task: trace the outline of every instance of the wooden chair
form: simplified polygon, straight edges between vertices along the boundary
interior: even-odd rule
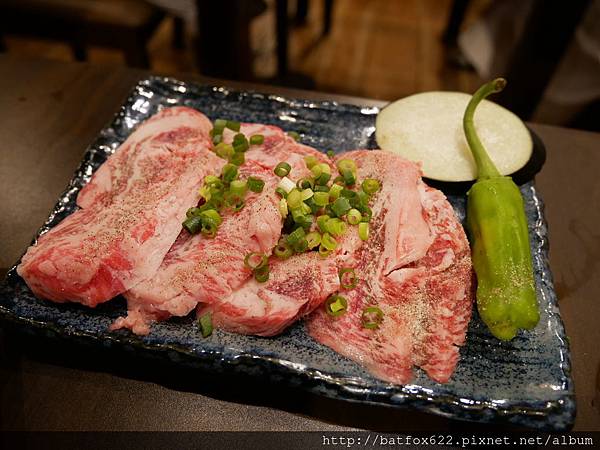
[[[128,65],[143,68],[149,68],[149,60],[146,46],[156,28],[165,16],[163,11],[142,0],[1,0],[0,5],[0,34],[5,33],[24,35],[66,41],[71,47],[76,60],[85,60],[87,56],[87,46],[94,45],[118,49],[123,51]]]

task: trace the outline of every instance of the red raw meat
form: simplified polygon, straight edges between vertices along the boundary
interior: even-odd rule
[[[376,196],[372,206],[373,214],[368,241],[361,244],[352,236],[345,240],[337,255],[339,267],[353,267],[360,281],[356,288],[339,292],[348,300],[348,311],[343,315],[334,319],[319,307],[306,321],[307,330],[317,341],[358,362],[378,378],[397,383],[407,383],[412,379],[412,366],[421,366],[434,381],[447,382],[454,370],[458,359],[458,346],[463,345],[472,307],[472,272],[469,247],[462,227],[456,218],[453,209],[441,192],[426,186],[422,181],[418,166],[390,153],[382,151],[354,151],[340,156],[357,161],[359,179],[375,178],[381,181],[382,189]],[[384,319],[377,330],[364,328],[362,324],[362,313],[367,306],[376,306],[383,311]]]
[[[311,148],[298,144],[277,127],[257,124],[242,124],[240,131],[248,137],[258,133],[264,136],[264,142],[260,145],[251,146],[245,155],[246,161],[240,168],[241,179],[253,176],[263,179],[266,184],[261,194],[248,193],[245,207],[239,212],[226,214],[214,240],[199,235],[192,236],[184,231],[170,250],[157,273],[149,279],[139,284],[125,294],[128,301],[128,316],[117,320],[111,329],[128,328],[137,334],[149,334],[151,321],[164,320],[172,316],[185,316],[195,308],[198,303],[211,304],[227,298],[247,280],[252,277],[252,273],[244,265],[244,257],[251,252],[258,252],[270,255],[281,234],[281,217],[278,210],[279,199],[274,192],[280,178],[273,173],[273,168],[281,161],[288,161],[297,177],[309,175],[303,157],[312,154],[325,161],[325,155]],[[224,130],[224,142],[231,142],[235,133],[230,130]]]
[[[29,248],[17,270],[37,296],[59,302],[78,302],[92,307],[114,297],[153,275],[181,230],[181,220],[187,209],[197,203],[199,181],[207,174],[220,170],[224,162],[209,150],[211,122],[202,114],[187,107],[165,108],[139,126],[96,172],[79,194],[78,205],[82,208],[65,218],[62,222],[39,238],[37,243]]]

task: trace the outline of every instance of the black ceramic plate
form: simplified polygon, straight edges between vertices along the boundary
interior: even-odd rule
[[[145,355],[167,359],[176,367],[180,365],[199,366],[210,372],[239,372],[297,386],[325,396],[351,401],[412,408],[459,419],[487,422],[506,422],[539,429],[565,430],[571,426],[575,412],[568,347],[548,264],[548,242],[542,202],[532,181],[521,186],[527,212],[538,295],[542,313],[540,324],[534,331],[522,334],[510,342],[499,342],[490,335],[475,312],[469,327],[466,344],[461,350],[461,359],[450,382],[446,384],[434,383],[418,370],[411,385],[395,385],[375,379],[356,364],[314,341],[306,334],[302,323],[295,324],[276,338],[249,337],[217,331],[204,340],[192,318],[157,323],[149,336],[141,338],[124,331],[108,332],[108,325],[126,310],[121,297],[93,309],[37,300],[13,268],[0,288],[0,317],[21,327],[105,347],[115,346],[133,348]],[[150,78],[140,82],[112,122],[88,149],[79,168],[39,233],[49,230],[75,209],[76,195],[92,174],[137,125],[163,107],[184,104],[202,111],[212,119],[223,117],[236,120],[274,124],[300,133],[303,142],[324,151],[328,149],[338,151],[372,147],[377,108],[292,99],[249,92],[236,92],[221,87],[195,86],[164,78]],[[459,217],[464,220],[464,195],[447,195]]]

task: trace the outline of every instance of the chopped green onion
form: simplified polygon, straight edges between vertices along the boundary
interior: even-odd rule
[[[353,268],[341,268],[338,273],[341,287],[345,289],[352,289],[356,287],[358,283],[358,279]]]
[[[228,163],[223,166],[222,171],[222,177],[223,181],[229,183],[237,178],[238,174],[238,168],[235,164]]]
[[[262,192],[264,187],[265,183],[262,179],[255,177],[250,176],[247,180],[247,185],[249,190],[253,192],[258,193]]]
[[[234,180],[232,181],[231,181],[229,190],[230,194],[237,195],[241,197],[242,198],[244,197],[247,191],[247,182],[243,180]]]
[[[194,217],[187,218],[182,224],[183,228],[184,228],[191,234],[196,234],[201,231],[202,225],[202,220],[201,218],[197,216],[192,216]]]
[[[214,128],[223,130],[226,126],[227,122],[227,120],[223,119],[216,119],[213,125]]]
[[[318,185],[326,185],[331,177],[331,174],[329,173],[323,172],[315,179],[315,183]]]
[[[247,141],[244,141],[244,142],[237,144],[233,146],[234,152],[238,153],[242,153],[246,152],[249,148],[249,145]]]
[[[363,191],[368,194],[371,195],[376,192],[380,189],[380,184],[378,180],[369,178],[363,181],[361,186]]]
[[[348,222],[352,225],[356,225],[361,221],[362,217],[361,212],[356,209],[351,209],[347,214],[347,218]]]
[[[321,245],[325,247],[328,250],[334,251],[337,247],[337,241],[328,233],[324,233],[321,238]]]
[[[209,238],[215,238],[218,227],[217,222],[211,219],[207,218],[202,218],[202,225],[201,230],[200,230],[203,235]]]
[[[316,192],[326,192],[328,193],[330,189],[327,185],[315,185],[312,189]]]
[[[350,186],[354,185],[356,180],[355,176],[353,172],[349,170],[340,171],[343,178],[344,182],[345,185]]]
[[[322,243],[319,247],[318,251],[320,256],[322,257],[326,257],[330,255],[332,251],[327,249]]]
[[[363,190],[359,190],[356,194],[351,200],[351,204],[356,208],[360,210],[359,208],[367,206],[369,202],[370,198],[369,194],[365,193]]]
[[[325,309],[327,313],[333,317],[338,317],[342,315],[346,312],[347,308],[347,302],[346,298],[340,295],[335,294],[329,297],[325,302]]]
[[[190,218],[194,216],[198,216],[202,210],[200,208],[196,207],[192,207],[187,210],[186,215],[187,218]]]
[[[331,208],[333,212],[336,216],[340,217],[347,213],[351,208],[350,202],[349,202],[347,198],[343,197],[339,197],[331,206]]]
[[[213,136],[212,141],[215,146],[219,144],[223,141],[223,135],[221,134],[217,134]]]
[[[338,218],[332,218],[327,220],[325,224],[326,231],[330,234],[334,236],[339,237],[343,235],[347,231],[347,226],[345,222]]]
[[[286,259],[292,255],[293,251],[290,245],[283,239],[281,239],[276,247],[275,246],[274,252],[275,256],[282,259]]]
[[[354,191],[349,189],[343,188],[341,189],[340,195],[341,197],[346,198],[350,200],[357,197],[358,194]]]
[[[329,191],[329,195],[331,200],[336,200],[344,189],[342,185],[337,184],[333,184],[330,189]]]
[[[324,206],[328,204],[329,202],[329,192],[315,192],[314,195],[314,201],[316,205],[320,206]]]
[[[293,245],[293,248],[296,253],[302,253],[308,250],[308,243],[307,239],[304,237],[297,242]]]
[[[338,185],[342,186],[345,185],[344,178],[340,175],[338,175],[338,176],[334,178],[333,183],[334,185]]]
[[[295,140],[295,141],[299,141],[300,139],[300,134],[294,131],[290,131],[286,134],[289,136]]]
[[[276,167],[273,172],[280,177],[284,177],[288,175],[289,174],[291,170],[291,166],[286,162],[280,162]]]
[[[298,208],[301,206],[302,200],[302,196],[301,192],[296,189],[292,189],[288,194],[287,197],[287,201],[289,208],[293,210]]]
[[[344,172],[345,171],[356,172],[357,168],[356,164],[353,160],[347,159],[342,159],[337,162],[337,167],[340,173]]]
[[[250,145],[262,145],[264,142],[264,136],[260,134],[256,134],[251,136],[249,141]]]
[[[244,260],[244,264],[247,268],[251,270],[255,270],[265,266],[268,262],[267,256],[261,253],[255,252],[251,252],[246,255]]]
[[[230,159],[234,152],[233,146],[230,144],[226,144],[228,143],[220,142],[215,148],[215,153],[220,157],[223,159]]]
[[[308,249],[312,249],[320,245],[321,241],[321,236],[318,232],[312,231],[314,232],[311,232],[306,235],[306,239],[308,244]]]
[[[302,178],[296,182],[296,187],[299,189],[311,189],[315,186],[314,185],[313,181],[309,178]]]
[[[380,308],[376,307],[368,307],[363,310],[362,317],[362,324],[364,328],[371,329],[377,329],[383,320],[384,316],[383,312]]]
[[[235,121],[227,120],[226,123],[225,127],[233,131],[239,132],[238,131],[240,130],[240,125],[241,125],[239,121]]]
[[[319,163],[318,159],[313,155],[307,155],[309,156],[305,156],[304,158],[306,165],[309,170],[313,168],[312,167]]]
[[[335,157],[335,153],[334,151],[330,149],[329,151],[328,149],[326,153],[329,158],[332,159]]]
[[[203,211],[199,214],[200,218],[213,220],[216,224],[217,226],[221,225],[221,224],[223,220],[219,213],[214,209],[208,209]]]
[[[247,140],[244,134],[242,133],[236,133],[233,138],[232,143],[234,146],[243,142]]]
[[[366,222],[362,222],[358,224],[358,231],[360,239],[364,241],[368,240],[369,236],[369,224]]]
[[[255,270],[254,271],[254,277],[258,282],[262,283],[266,282],[269,278],[270,269],[268,265],[259,268]]]
[[[300,205],[300,209],[303,214],[310,214],[312,211],[311,207],[307,204],[304,202],[303,201]],[[309,200],[306,201],[310,201],[310,198]]]
[[[295,183],[290,179],[285,176],[284,175],[278,184],[278,188],[279,188],[283,189],[286,194],[287,195],[290,191],[296,187]]]
[[[204,179],[204,183],[210,187],[215,187],[219,188],[219,189],[223,187],[223,184],[221,180],[217,177],[213,175],[207,175]]]
[[[287,217],[288,213],[288,204],[285,198],[281,198],[278,205],[278,209],[281,216],[284,220]]]
[[[292,217],[295,223],[302,227],[309,227],[312,225],[314,217],[312,215],[303,213],[303,211],[299,209],[294,209],[296,210],[292,210]]]
[[[285,199],[287,197],[287,193],[283,188],[279,187],[278,187],[275,189],[275,193],[279,195],[282,199]]]
[[[242,200],[234,204],[230,204],[230,206],[234,212],[238,212],[244,208],[245,206],[245,201]]]
[[[330,216],[326,215],[321,215],[317,217],[317,224],[322,233],[327,232],[326,224],[327,222],[330,218]]]
[[[301,195],[302,201],[308,200],[309,198],[313,197],[314,193],[312,189],[309,188],[302,190]]]
[[[213,331],[213,327],[212,323],[211,314],[212,313],[208,312],[202,315],[201,315],[198,321],[201,332],[203,338],[205,338],[211,335]]]
[[[367,206],[362,206],[359,210],[361,211],[362,215],[361,222],[370,222],[373,213],[372,212],[371,208]]]
[[[293,246],[302,239],[305,238],[305,233],[303,228],[299,227],[300,228],[297,228],[286,237],[286,241],[289,245]]]
[[[229,162],[237,166],[242,166],[245,162],[245,155],[243,152],[235,151],[237,152],[233,153],[229,159]]]

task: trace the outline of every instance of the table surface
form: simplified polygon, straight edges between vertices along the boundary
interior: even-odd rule
[[[0,429],[43,430],[340,430],[350,429],[464,431],[499,429],[492,426],[470,424],[403,410],[346,403],[275,385],[267,385],[255,380],[219,378],[190,370],[174,372],[167,367],[133,359],[130,355],[89,351],[70,344],[53,342],[49,343],[0,330]],[[88,145],[115,114],[135,82],[147,73],[119,67],[18,59],[0,55],[0,264],[1,276],[17,260],[67,184]],[[545,202],[551,242],[550,260],[562,315],[570,340],[578,413],[574,430],[600,430],[600,301],[600,185],[597,172],[600,168],[600,134],[548,126],[530,124],[547,146],[547,162],[535,181]],[[229,86],[274,92],[289,96],[381,106],[381,101],[227,82]],[[183,80],[206,82],[212,81],[188,74]]]

